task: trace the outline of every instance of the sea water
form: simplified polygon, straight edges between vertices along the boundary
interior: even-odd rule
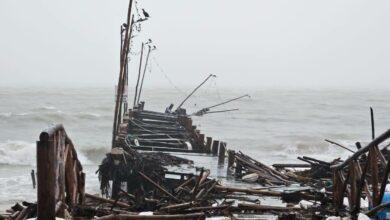
[[[267,164],[280,163],[301,163],[296,156],[309,156],[328,161],[338,158],[347,158],[352,153],[327,143],[323,139],[330,139],[355,150],[354,142],[360,141],[364,144],[371,140],[371,132],[369,110],[370,105],[374,108],[376,132],[377,136],[390,127],[390,101],[389,90],[363,89],[269,89],[253,88],[244,89],[207,87],[202,89],[192,97],[184,105],[188,113],[192,113],[203,108],[247,93],[251,96],[215,109],[216,110],[239,108],[239,111],[194,117],[194,122],[203,133],[216,139],[227,142],[227,148],[243,152]],[[73,141],[87,176],[86,191],[92,193],[99,193],[99,183],[95,172],[99,163],[110,148],[114,102],[114,88],[108,87],[93,88],[73,87],[54,88],[32,87],[1,87],[0,92],[0,211],[18,201],[36,201],[36,193],[32,186],[30,171],[35,168],[36,144],[40,132],[51,125],[59,123],[63,124],[68,134]],[[192,89],[146,88],[141,99],[146,101],[145,109],[150,110],[163,111],[171,103],[177,105]],[[130,90],[129,103],[133,104],[133,98]]]

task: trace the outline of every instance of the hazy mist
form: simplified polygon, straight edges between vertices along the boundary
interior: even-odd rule
[[[135,42],[145,41],[150,37],[158,48],[153,52],[152,73],[148,75],[145,87],[171,85],[154,63],[155,58],[167,76],[176,84],[180,86],[198,84],[209,72],[218,75],[219,86],[282,87],[386,87],[390,79],[390,29],[390,1],[335,0],[323,1],[301,0],[247,0],[243,1],[223,0],[199,0],[195,1],[177,0],[138,0],[138,6],[149,12],[152,18],[142,24],[142,33],[133,38]],[[119,68],[120,26],[125,20],[128,0],[70,0],[66,1],[40,0],[0,0],[0,85],[94,85],[115,86]],[[130,77],[134,82],[139,56],[132,56]],[[133,50],[134,54],[139,51],[139,43],[135,43]]]

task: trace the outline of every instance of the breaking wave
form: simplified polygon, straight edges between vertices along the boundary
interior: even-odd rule
[[[36,143],[30,143],[22,141],[9,140],[0,144],[0,164],[5,165],[17,165],[36,166]],[[80,161],[83,165],[89,165],[93,163],[86,155],[81,148],[81,150],[77,150],[77,154]]]
[[[73,115],[77,117],[77,118],[86,119],[95,119],[100,118],[103,116],[100,114],[88,112],[80,112]]]
[[[35,165],[35,157],[36,153],[35,148],[35,144],[22,141],[11,141],[9,140],[4,143],[0,143],[0,158],[1,164],[14,165]]]
[[[90,112],[85,112],[67,113],[60,110],[54,110],[56,111],[42,112],[19,112],[21,113],[6,112],[0,113],[0,119],[7,120],[18,120],[20,119],[34,121],[57,121],[76,120],[81,119],[79,120],[101,119],[99,118],[110,119],[112,115],[105,114],[103,115],[98,113]]]
[[[56,107],[52,106],[40,106],[42,107],[38,107],[33,110],[39,110],[37,111],[44,110],[56,110]]]

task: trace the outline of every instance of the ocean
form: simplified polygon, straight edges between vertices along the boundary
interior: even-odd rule
[[[252,98],[245,98],[214,110],[239,108],[239,111],[194,117],[194,123],[208,136],[227,142],[228,148],[242,151],[267,164],[280,163],[299,163],[297,156],[309,156],[329,161],[339,157],[345,158],[352,154],[345,150],[327,143],[323,139],[331,139],[355,150],[354,142],[359,141],[366,144],[371,138],[369,106],[374,108],[375,116],[376,134],[378,135],[388,129],[390,124],[390,101],[389,90],[371,89],[290,89],[218,88],[214,86],[208,86],[201,90],[184,105],[189,113],[219,102],[248,93]],[[54,123],[62,123],[75,145],[87,175],[87,191],[93,193],[99,192],[98,180],[95,172],[99,163],[110,148],[114,101],[114,88],[106,87],[73,87],[44,88],[34,87],[1,87],[0,92],[0,210],[22,200],[35,201],[36,193],[32,186],[30,173],[35,167],[35,144],[41,131]],[[171,103],[178,104],[191,89],[153,88],[146,88],[142,95],[147,110],[163,111]],[[132,104],[132,95],[128,100]]]

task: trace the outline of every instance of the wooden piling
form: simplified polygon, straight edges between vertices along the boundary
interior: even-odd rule
[[[192,128],[192,119],[190,118],[189,117],[186,124],[186,128],[189,132]]]
[[[33,189],[37,188],[36,187],[36,182],[35,173],[34,169],[31,170],[31,174]]]
[[[236,161],[235,173],[235,177],[241,177],[242,175],[242,166],[239,161],[236,160],[235,163]]]
[[[122,164],[123,158],[123,156],[124,152],[122,148],[112,148],[110,154],[112,159],[117,162],[117,163],[118,168],[121,162]],[[112,182],[112,189],[111,196],[113,199],[117,199],[121,190],[121,181],[117,179],[114,179]]]
[[[212,146],[212,154],[213,156],[217,156],[218,155],[218,151],[219,141],[218,140],[214,140]]]
[[[229,169],[230,168],[234,165],[235,154],[235,151],[233,150],[229,150],[227,151],[228,153],[228,171]]]
[[[220,142],[219,151],[218,163],[220,164],[224,164],[225,159],[226,147],[226,143],[224,142]]]
[[[200,131],[196,129],[194,129],[193,132],[193,136],[195,143],[195,149],[202,151],[203,150],[202,147],[200,139]],[[197,126],[192,126],[195,127]]]
[[[55,181],[56,173],[55,171],[56,163],[55,164],[56,159],[55,150],[53,146],[53,141],[49,141],[48,139],[42,139],[37,142],[37,184],[37,218],[50,220],[55,219],[56,211],[55,213],[56,199],[55,193],[56,179]]]
[[[112,185],[112,193],[111,198],[116,199],[118,198],[121,188],[121,182],[118,180],[113,180]]]
[[[199,140],[198,141],[200,145],[201,150],[204,152],[206,152],[205,145],[205,135],[203,134],[199,134]]]
[[[206,153],[211,153],[212,139],[211,137],[207,137],[206,139],[205,152]]]

